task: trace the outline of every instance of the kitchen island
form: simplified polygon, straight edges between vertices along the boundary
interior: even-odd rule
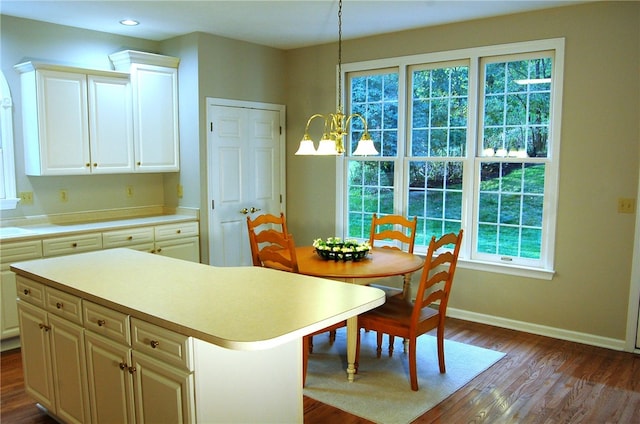
[[[148,422],[302,422],[302,337],[308,334],[378,306],[385,301],[381,290],[257,267],[213,267],[127,249],[114,249],[12,264],[11,269],[17,276],[26,391],[53,415],[67,422],[85,422],[105,420]]]

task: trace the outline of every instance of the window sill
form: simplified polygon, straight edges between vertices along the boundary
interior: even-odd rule
[[[532,268],[520,266],[500,265],[492,263],[477,261],[473,261],[460,258],[457,265],[461,268],[490,272],[512,275],[531,278],[547,280],[551,280],[555,274],[555,271],[550,269],[544,269]]]

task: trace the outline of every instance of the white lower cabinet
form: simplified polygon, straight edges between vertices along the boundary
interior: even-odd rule
[[[5,340],[15,338],[15,342],[8,343],[7,349],[18,347],[19,345],[16,338],[19,334],[18,314],[16,300],[17,296],[16,285],[16,276],[13,272],[9,270],[9,265],[14,262],[35,259],[42,257],[42,245],[40,241],[34,241],[0,243],[0,339],[3,340],[3,351],[5,348]]]
[[[138,423],[195,423],[195,411],[194,378],[193,373],[172,366],[144,354],[133,351],[134,386],[136,405],[136,418]]]
[[[135,415],[133,397],[133,378],[129,369],[131,365],[131,348],[98,335],[87,330],[85,339],[86,345],[87,364],[92,423],[119,423],[126,424],[135,422]]]
[[[190,338],[139,320],[132,319],[127,315],[85,300],[83,304],[88,382],[92,422],[97,423],[195,423],[195,400]]]
[[[23,292],[19,293],[18,311],[22,343],[22,352],[26,392],[59,419],[67,423],[90,423],[90,416],[84,342],[84,332],[83,327],[60,316],[70,316],[74,314],[75,304],[66,301],[73,300],[71,295],[57,296],[61,293],[51,288],[44,288],[37,283],[19,278],[18,283]],[[40,295],[30,296],[35,292],[44,292],[44,303]],[[55,309],[51,309],[48,298],[55,302]],[[30,304],[33,299],[36,304]],[[38,304],[44,304],[44,308]]]

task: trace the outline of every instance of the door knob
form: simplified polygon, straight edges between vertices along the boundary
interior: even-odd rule
[[[261,210],[260,208],[251,207],[250,212],[253,213],[254,213]]]
[[[249,213],[249,209],[245,208],[244,207],[241,211],[240,209],[240,213],[245,214],[245,215]]]

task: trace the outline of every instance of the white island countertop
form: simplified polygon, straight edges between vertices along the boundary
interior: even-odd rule
[[[185,335],[234,350],[256,350],[272,348],[366,311],[384,303],[384,292],[378,289],[257,267],[217,267],[189,262],[127,249],[112,249],[60,257],[34,260],[11,264],[11,270],[22,276]]]

